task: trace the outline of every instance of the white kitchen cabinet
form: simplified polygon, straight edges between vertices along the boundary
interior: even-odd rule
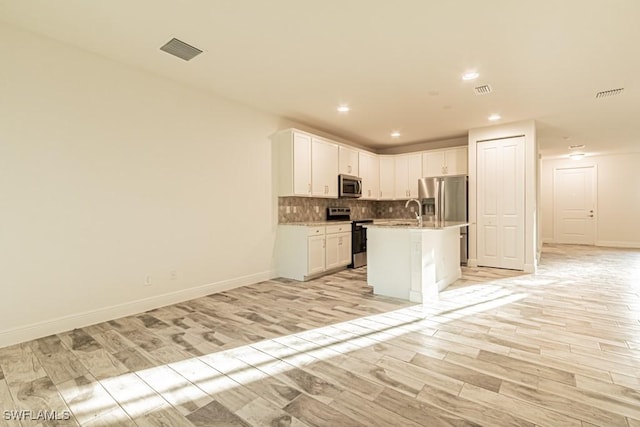
[[[347,265],[351,263],[351,224],[347,223],[334,225],[326,226],[326,270],[328,270]]]
[[[312,196],[331,198],[338,198],[338,145],[322,139],[313,137],[311,141],[311,172]]]
[[[357,150],[349,148],[344,146],[339,146],[339,173],[354,176],[361,176],[359,170],[359,153]]]
[[[422,160],[423,176],[427,177],[442,176],[466,175],[468,172],[468,151],[467,147],[458,147],[450,149],[430,151],[422,153]]]
[[[380,176],[379,185],[379,200],[393,200],[395,197],[395,165],[394,156],[379,156],[379,178]]]
[[[343,266],[351,264],[352,260],[352,232],[344,232],[337,235],[339,236],[338,243],[338,266]]]
[[[306,275],[309,276],[321,273],[325,270],[326,257],[325,244],[325,234],[320,235],[315,235],[307,237],[307,260],[308,258]]]
[[[345,223],[322,226],[290,225],[279,224],[277,233],[276,250],[277,272],[278,276],[301,281],[307,280],[322,274],[345,266],[351,263],[351,223]]]
[[[311,135],[301,132],[292,130],[288,130],[277,134],[273,139],[277,145],[276,150],[278,154],[279,188],[278,194],[281,196],[311,196],[311,142],[312,138]]]
[[[325,265],[326,269],[332,269],[337,267],[340,265],[339,252],[339,239],[340,235],[338,233],[334,234],[327,234],[325,237],[325,244],[326,248],[325,257]]]
[[[394,189],[395,199],[404,200],[418,197],[418,181],[422,176],[422,160],[420,154],[408,154],[406,155],[399,155],[394,157],[395,165],[395,184]]]
[[[379,158],[374,154],[364,152],[360,151],[359,154],[359,172],[362,179],[362,199],[367,200],[377,200],[379,197],[380,185]]]

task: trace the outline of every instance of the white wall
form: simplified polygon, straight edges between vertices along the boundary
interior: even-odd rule
[[[54,41],[0,25],[0,271],[3,304],[0,313],[0,346],[146,309],[241,284],[259,281],[273,276],[273,249],[277,218],[272,187],[270,135],[282,126],[279,119]],[[143,286],[146,275],[151,275],[152,286]],[[172,281],[170,271],[177,271],[177,279]]]
[[[542,230],[544,242],[554,242],[553,213],[553,177],[555,168],[595,165],[597,176],[596,240],[596,245],[603,246],[633,247],[640,248],[640,228],[638,222],[640,215],[640,153],[599,155],[586,157],[579,161],[568,159],[542,159],[541,166],[541,196]]]
[[[538,235],[537,229],[538,225],[537,191],[538,191],[537,183],[538,151],[535,122],[530,120],[473,129],[469,131],[469,255],[468,265],[473,266],[477,265],[477,201],[476,197],[477,191],[477,143],[479,142],[518,136],[524,136],[525,140],[525,233],[524,270],[528,272],[534,272],[537,266],[538,245],[537,241]]]

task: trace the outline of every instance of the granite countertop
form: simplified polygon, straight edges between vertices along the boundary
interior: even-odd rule
[[[280,223],[277,225],[296,226],[319,226],[336,225],[351,224],[352,222],[353,221],[348,221],[344,220],[346,221],[316,221],[298,222]]]
[[[362,225],[368,228],[383,228],[406,229],[442,229],[468,226],[469,222],[459,221],[447,221],[435,223],[433,222],[423,222],[422,226],[418,225],[416,220],[411,219],[401,220],[395,219],[393,220],[376,220],[371,224],[364,224]]]

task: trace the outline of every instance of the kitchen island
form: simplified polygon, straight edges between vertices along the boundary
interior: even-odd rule
[[[372,224],[367,224],[367,278],[369,285],[373,286],[374,294],[388,296],[416,302],[424,302],[437,300],[439,292],[461,277],[460,258],[460,228],[469,225],[465,222],[453,222],[425,223],[419,226],[416,221],[377,221]]]

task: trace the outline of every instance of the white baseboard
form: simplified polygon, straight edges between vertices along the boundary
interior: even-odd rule
[[[536,269],[534,264],[524,264],[523,271],[527,273],[535,273]]]
[[[264,272],[235,278],[155,296],[125,303],[70,315],[5,330],[0,330],[0,348],[58,333],[144,312],[153,309],[193,299],[270,279],[276,277],[275,271]]]
[[[478,267],[478,263],[477,259],[470,259],[470,257],[467,261],[467,266],[470,267]]]
[[[627,248],[640,248],[640,242],[616,241],[596,241],[596,246],[606,247]]]

